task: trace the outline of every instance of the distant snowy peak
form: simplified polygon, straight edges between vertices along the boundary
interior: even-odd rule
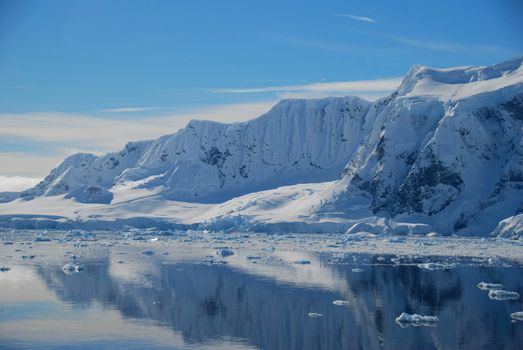
[[[398,96],[403,97],[418,97],[423,96],[436,98],[444,100],[458,100],[474,95],[497,90],[516,84],[523,84],[523,58],[518,58],[513,60],[491,66],[471,67],[460,67],[444,69],[438,69],[416,65],[411,68],[398,90]]]

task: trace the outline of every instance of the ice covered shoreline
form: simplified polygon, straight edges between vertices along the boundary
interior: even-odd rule
[[[165,250],[174,249],[178,252],[189,252],[197,256],[215,255],[217,249],[227,249],[233,252],[242,252],[233,257],[252,261],[248,257],[266,255],[270,252],[297,252],[306,254],[328,253],[335,257],[357,254],[364,254],[378,256],[392,256],[391,261],[395,264],[409,264],[424,268],[428,264],[441,266],[442,269],[455,268],[455,263],[445,258],[469,258],[480,264],[492,266],[503,266],[505,262],[523,263],[523,241],[494,238],[427,236],[418,236],[410,235],[398,236],[392,235],[317,233],[284,234],[232,232],[231,233],[189,230],[179,230],[137,229],[128,227],[121,231],[44,230],[0,230],[0,247],[7,248],[12,244],[25,244],[34,248],[45,246],[82,247],[89,251],[95,251],[110,246],[143,247],[158,253]],[[444,259],[436,260],[430,259],[431,257]]]

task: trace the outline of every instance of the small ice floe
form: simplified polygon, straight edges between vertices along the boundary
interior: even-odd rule
[[[154,251],[150,250],[145,250],[141,252],[143,255],[150,256],[154,254]]]
[[[487,291],[492,290],[499,290],[504,288],[503,284],[489,283],[485,282],[481,282],[477,284],[477,286],[479,289]]]
[[[359,268],[353,268],[351,271],[355,273],[360,273],[364,271],[363,269]]]
[[[488,263],[491,265],[496,265],[500,264],[500,260],[496,257],[493,257],[488,259]]]
[[[431,327],[435,326],[435,323],[439,322],[439,318],[436,316],[428,316],[416,314],[408,314],[404,312],[396,318],[396,322],[403,327],[407,327],[411,325],[416,327],[421,326],[427,326]]]
[[[62,271],[67,274],[70,274],[77,273],[83,270],[83,268],[81,265],[73,263],[67,263],[62,267]]]
[[[377,260],[378,261],[382,262],[386,260],[384,257],[378,257]]]
[[[523,311],[521,311],[517,312],[511,313],[510,317],[514,320],[523,321]]]
[[[323,316],[323,314],[319,313],[312,312],[308,313],[308,316],[312,318],[324,317]]]
[[[440,270],[449,269],[455,267],[455,265],[454,264],[436,263],[428,262],[430,263],[422,263],[417,265],[418,268],[430,270]]]
[[[155,242],[159,240],[159,238],[157,237],[152,238],[150,240],[151,242]]]
[[[344,306],[349,305],[349,301],[345,300],[335,300],[331,303],[334,305],[340,306]]]
[[[507,300],[514,300],[519,299],[520,295],[519,293],[500,289],[494,290],[490,290],[488,295],[490,299],[494,300],[498,300],[502,301]]]
[[[395,236],[395,237],[390,238],[388,241],[391,243],[404,243],[406,242],[406,238],[404,237]]]
[[[224,258],[234,255],[234,252],[231,250],[227,248],[221,248],[216,251],[216,254],[221,257]]]
[[[438,233],[434,232],[429,232],[431,233],[426,234],[426,237],[434,237],[438,236]]]
[[[300,260],[294,261],[294,264],[305,265],[309,265],[311,263],[310,260],[308,260],[302,259],[304,260]]]
[[[10,268],[6,266],[0,266],[0,272],[5,272],[10,271]]]

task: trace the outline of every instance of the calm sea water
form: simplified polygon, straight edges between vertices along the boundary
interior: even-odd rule
[[[50,258],[19,259],[5,272],[0,272],[0,349],[167,349],[190,348],[232,349],[236,348],[291,349],[521,349],[523,345],[523,322],[511,320],[510,313],[523,310],[522,299],[503,301],[492,300],[476,286],[481,281],[505,284],[505,289],[523,293],[523,270],[518,265],[493,267],[462,260],[453,268],[438,270],[421,269],[415,264],[400,265],[392,264],[390,256],[345,256],[333,258],[328,255],[316,256],[317,260],[289,266],[258,259],[245,260],[241,265],[203,262],[198,260],[171,262],[161,259],[159,253],[149,256],[143,254],[133,255],[119,252],[102,254],[82,262],[84,269],[77,273],[67,274],[62,271],[62,264]],[[430,326],[399,325],[394,319],[403,312],[438,316],[440,321]],[[348,300],[348,305],[334,305],[333,300]],[[310,317],[309,313],[322,314],[318,317]]]

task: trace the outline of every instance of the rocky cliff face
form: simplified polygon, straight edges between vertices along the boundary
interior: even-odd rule
[[[350,203],[365,199],[374,214],[412,219],[433,224],[446,233],[464,229],[484,231],[485,222],[497,221],[514,214],[523,203],[523,70],[520,59],[491,67],[465,68],[442,70],[414,67],[396,93],[372,105],[366,119],[370,125],[361,145],[350,160],[341,179],[336,186],[336,197],[332,197],[323,210],[350,208]]]

